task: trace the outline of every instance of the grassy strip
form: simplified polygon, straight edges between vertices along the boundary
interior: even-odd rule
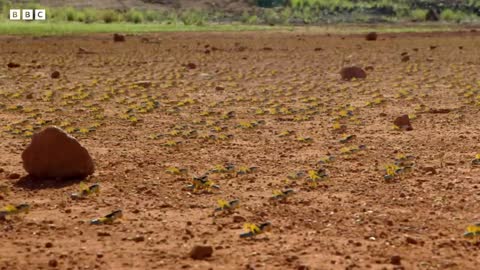
[[[454,31],[465,29],[465,27],[457,24],[409,24],[399,25],[391,24],[369,25],[347,24],[338,24],[319,26],[306,26],[302,27],[282,26],[266,26],[235,24],[210,24],[202,26],[177,24],[156,24],[112,23],[108,24],[102,23],[96,23],[88,24],[73,22],[22,22],[4,21],[0,23],[0,35],[31,35],[35,36],[56,35],[70,35],[96,33],[137,33],[160,32],[180,32],[193,31],[197,32],[208,31],[220,32],[231,31],[287,31],[317,33],[354,34],[365,33],[371,31],[376,31],[382,33],[423,32]]]
[[[220,24],[200,26],[192,25],[177,25],[155,24],[112,23],[108,24],[102,23],[96,23],[88,24],[72,22],[55,23],[43,22],[19,22],[5,21],[0,23],[0,35],[69,35],[78,34],[101,33],[113,33],[117,32],[126,33],[168,32],[195,31],[245,31],[266,30],[274,28],[269,26],[240,25],[234,24]]]

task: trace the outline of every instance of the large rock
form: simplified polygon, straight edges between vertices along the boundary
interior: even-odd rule
[[[367,74],[366,73],[362,68],[356,66],[352,66],[350,67],[345,67],[341,69],[340,74],[342,79],[345,80],[350,80],[354,78],[358,79],[362,79],[366,78]]]
[[[193,259],[198,260],[203,260],[212,256],[213,252],[213,248],[210,246],[205,246],[195,245],[191,251],[190,253],[190,257]]]
[[[375,32],[370,32],[366,34],[365,39],[368,41],[373,41],[377,40],[378,36],[379,35]]]
[[[401,129],[409,131],[413,130],[413,128],[412,126],[408,115],[404,115],[397,117],[394,121],[394,125],[400,128]]]
[[[56,127],[49,127],[33,135],[31,142],[27,147],[22,154],[23,165],[26,171],[32,176],[38,178],[58,178],[62,179],[75,178],[83,178],[94,173],[94,166],[93,161],[87,150],[81,146],[77,140],[60,129]]]

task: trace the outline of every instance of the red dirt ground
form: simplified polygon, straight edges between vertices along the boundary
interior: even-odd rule
[[[479,269],[480,245],[462,237],[466,226],[480,220],[478,209],[480,169],[470,163],[479,151],[480,34],[476,33],[379,35],[378,41],[365,41],[364,37],[289,33],[258,32],[254,33],[177,33],[131,36],[123,43],[114,43],[110,34],[75,37],[0,37],[0,137],[0,207],[10,204],[30,203],[31,212],[0,221],[0,269],[294,269]],[[33,131],[49,125],[60,125],[69,130],[91,152],[96,164],[96,174],[85,182],[101,184],[101,194],[79,201],[70,200],[69,194],[79,189],[79,182],[32,181],[27,178],[17,179],[13,173],[25,176],[20,157]],[[259,167],[255,172],[237,176],[233,173],[213,174],[209,178],[221,187],[210,194],[195,194],[184,188],[191,178],[224,163]],[[390,181],[384,180],[384,166],[401,153],[415,156],[413,171],[400,174]],[[239,239],[243,224],[232,216],[241,216],[248,222],[272,222],[272,230],[253,239]],[[287,176],[299,170],[311,170],[325,167],[330,177],[314,187],[308,186],[305,179],[287,180]],[[345,65],[373,66],[365,80],[344,82],[337,73]],[[218,199],[229,200],[239,198],[242,204],[233,214],[218,218],[214,225],[211,215]],[[111,225],[90,225],[89,220],[106,214],[120,208],[125,216]],[[191,260],[188,254],[197,243],[214,247],[213,257],[203,260]],[[393,119],[403,114],[411,114],[413,131],[404,131],[393,129]],[[297,192],[284,203],[270,203],[273,190],[291,188]],[[173,166],[189,169],[186,175],[167,174],[166,169]],[[366,149],[350,154],[341,154],[345,147],[366,145]],[[323,165],[317,163],[328,154],[335,155],[335,161]],[[351,142],[341,144],[342,133],[357,135]],[[266,122],[250,128],[238,127],[260,119]],[[95,131],[84,134],[74,129],[98,126]],[[153,84],[146,88],[135,84],[139,81],[149,81]],[[158,108],[143,109],[154,101],[160,102]],[[58,80],[49,76],[55,69],[61,73]],[[21,64],[19,68],[7,68],[9,61]],[[401,62],[403,51],[411,57],[409,61]],[[278,135],[287,130],[294,131],[292,135],[283,137]],[[340,132],[333,128],[335,123],[346,126]],[[236,112],[232,118],[221,116],[231,111]],[[310,137],[313,141],[301,142],[302,137]],[[190,62],[197,66],[193,69],[186,67]],[[79,53],[80,47],[92,54]]]

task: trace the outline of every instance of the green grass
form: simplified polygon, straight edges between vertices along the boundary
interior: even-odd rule
[[[228,31],[285,31],[342,34],[358,34],[373,31],[384,33],[421,32],[452,31],[462,29],[462,26],[455,24],[407,24],[401,25],[389,24],[379,25],[339,24],[320,26],[297,27],[289,26],[267,26],[236,24],[209,24],[202,26],[178,24],[160,24],[112,23],[95,23],[89,24],[74,22],[16,22],[4,21],[0,23],[0,35],[32,35],[36,36],[53,35],[72,35],[96,33],[136,33],[159,32],[206,31],[215,31],[219,32]]]
[[[88,24],[73,22],[53,23],[39,22],[16,22],[4,21],[0,23],[0,35],[69,35],[78,34],[101,33],[113,33],[117,32],[126,33],[166,32],[187,31],[244,31],[267,30],[273,27],[265,26],[245,25],[233,24],[225,25],[221,24],[200,26],[192,25],[173,24],[169,25],[165,24],[146,24],[124,23],[96,23]]]

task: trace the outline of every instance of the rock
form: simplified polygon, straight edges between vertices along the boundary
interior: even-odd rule
[[[33,93],[29,93],[26,95],[26,99],[33,99]]]
[[[369,32],[365,37],[366,40],[369,41],[373,41],[377,40],[378,36],[376,32]]]
[[[8,68],[16,68],[20,67],[20,64],[12,62],[9,62],[7,65]]]
[[[54,259],[50,259],[52,260],[49,260],[48,265],[53,268],[56,268],[58,265],[58,261]]]
[[[408,236],[407,235],[405,239],[406,243],[414,245],[418,244],[418,242],[415,238]]]
[[[318,47],[313,50],[315,51],[322,51],[323,49],[324,48]]]
[[[233,218],[233,222],[235,223],[239,223],[244,222],[247,220],[242,216],[238,215],[234,215]]]
[[[435,167],[431,166],[425,166],[421,168],[425,174],[434,175],[437,173]]]
[[[350,67],[345,67],[341,69],[340,74],[342,79],[345,80],[350,80],[354,78],[361,79],[362,79],[366,78],[367,74],[366,73],[362,68],[356,66],[352,66]]]
[[[54,79],[58,79],[60,76],[60,72],[58,71],[54,71],[53,73],[52,71],[51,78]]]
[[[8,175],[8,179],[13,180],[20,178],[20,174],[16,173],[12,173]]]
[[[134,237],[131,239],[135,242],[141,242],[145,241],[145,240],[144,236],[139,235]]]
[[[87,50],[87,49],[80,47],[79,46],[77,53],[78,54],[94,54],[96,53]]]
[[[371,65],[367,66],[365,68],[366,71],[373,71],[374,69],[375,68]]]
[[[134,84],[136,85],[144,88],[148,88],[152,86],[152,82],[150,81],[139,81]]]
[[[54,245],[50,242],[47,242],[45,245],[46,248],[52,248],[53,246]]]
[[[183,66],[187,67],[186,68],[190,69],[194,69],[198,66],[197,65],[193,63],[189,63]]]
[[[203,259],[211,257],[213,253],[213,248],[210,246],[203,246],[198,245],[194,246],[190,253],[190,257],[195,260],[203,260]]]
[[[41,178],[57,178],[61,179],[72,178],[83,178],[94,173],[94,166],[93,161],[87,150],[74,138],[69,135],[62,130],[56,127],[47,127],[47,128],[33,135],[31,142],[23,152],[22,155],[23,165],[25,169],[32,177]]]
[[[114,43],[115,42],[124,42],[126,41],[125,36],[121,34],[115,33],[113,36]]]
[[[411,125],[410,120],[408,116],[409,115],[403,115],[401,116],[396,118],[393,123],[394,123],[394,125],[404,130],[411,131],[409,130],[413,130],[413,128]]]
[[[401,59],[402,62],[408,62],[410,60],[410,56],[408,55],[404,55]]]
[[[401,265],[401,257],[397,255],[395,255],[390,258],[390,263],[394,265]]]
[[[437,21],[439,20],[439,16],[437,12],[435,10],[431,9],[429,9],[425,16],[426,21]]]

